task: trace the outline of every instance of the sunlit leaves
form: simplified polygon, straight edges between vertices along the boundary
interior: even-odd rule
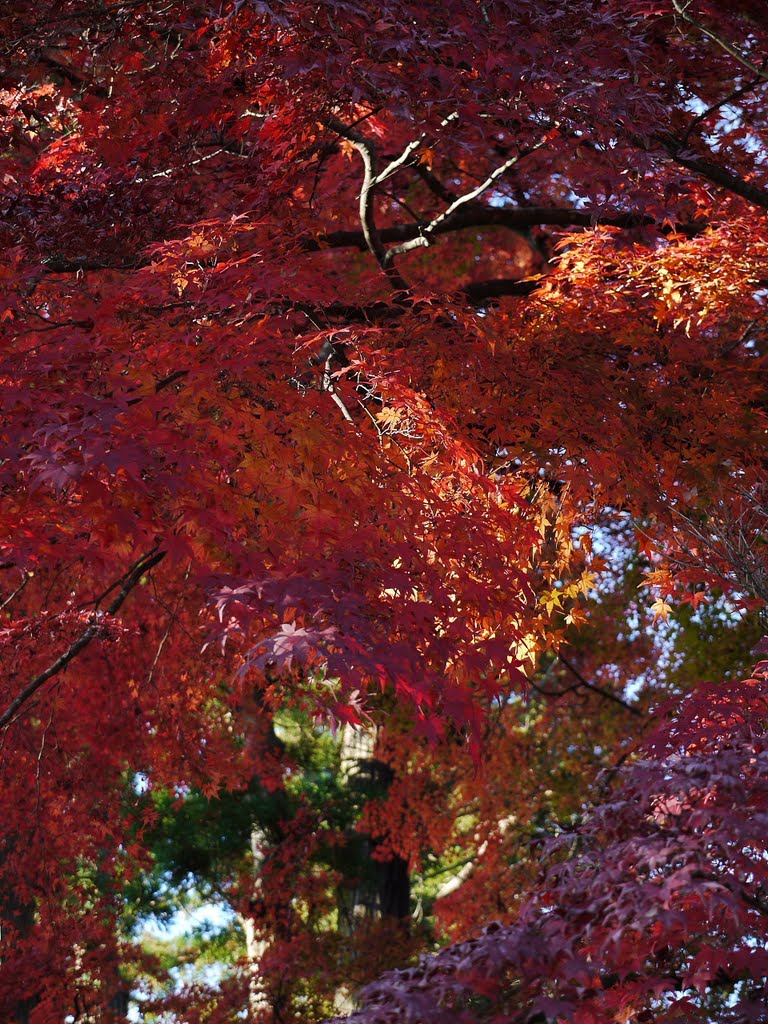
[[[2,892],[12,950],[4,959],[14,983],[3,994],[6,1018],[20,992],[37,1000],[35,1024],[77,1012],[90,979],[104,993],[122,956],[114,930],[130,874],[147,866],[153,803],[125,782],[140,777],[147,790],[217,799],[262,784],[272,794],[296,793],[299,763],[277,742],[272,727],[276,713],[338,729],[354,723],[379,730],[376,753],[394,776],[390,788],[358,812],[380,854],[407,858],[412,868],[450,865],[450,853],[473,864],[459,885],[436,901],[444,932],[464,937],[497,913],[511,929],[523,888],[537,885],[532,841],[577,818],[599,767],[628,756],[628,720],[641,722],[652,692],[691,685],[674,659],[697,627],[725,647],[723,622],[741,641],[767,597],[765,449],[766,173],[762,152],[768,134],[762,76],[748,66],[765,46],[765,21],[753,5],[507,0],[349,3],[6,3],[0,21],[8,46],[0,71],[0,540],[4,709],[49,665],[56,671],[18,708],[1,740],[6,807]],[[491,971],[523,968],[533,1011],[588,1022],[637,1016],[643,998],[693,1014],[697,999],[724,972],[759,970],[758,952],[700,947],[673,976],[668,964],[645,961],[698,940],[705,911],[754,926],[724,883],[698,877],[700,853],[690,834],[717,828],[725,845],[748,828],[718,802],[737,776],[756,782],[746,746],[712,748],[728,769],[719,777],[706,755],[720,695],[711,694],[711,715],[686,702],[672,728],[685,761],[634,768],[614,805],[597,809],[574,837],[597,851],[551,875],[532,903],[544,908],[555,936],[524,919],[512,933],[492,932],[463,952],[485,1001],[497,992]],[[335,953],[333,873],[316,871],[318,809],[294,804],[270,839],[274,887],[297,890],[294,909],[275,896],[260,926],[272,944],[264,963],[281,1014],[329,1010],[328,993],[295,969],[318,936]],[[137,576],[116,617],[101,615],[148,550],[164,560]],[[198,990],[165,1005],[182,1018],[211,1008]],[[221,1020],[242,1010],[242,983],[222,984]],[[386,923],[365,958],[371,971],[392,939]],[[724,676],[745,653],[720,649],[711,657]],[[88,649],[66,658],[81,630],[98,624]],[[618,981],[596,974],[613,957]],[[547,910],[562,895],[566,923]]]

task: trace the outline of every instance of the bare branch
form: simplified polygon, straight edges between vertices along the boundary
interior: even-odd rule
[[[408,285],[396,270],[386,265],[385,251],[376,227],[374,204],[377,177],[375,148],[373,142],[367,139],[354,129],[347,126],[337,118],[331,117],[326,122],[329,128],[348,139],[359,153],[363,162],[364,175],[359,198],[359,215],[366,246],[374,256],[396,290],[405,293],[409,291]]]
[[[142,258],[131,260],[126,260],[120,263],[113,263],[84,255],[71,258],[55,254],[41,260],[43,268],[50,273],[78,273],[87,271],[110,270],[128,271],[148,266],[151,261],[147,258]]]
[[[38,51],[36,56],[40,63],[46,66],[53,72],[72,85],[78,87],[84,87],[95,96],[102,98],[107,98],[109,94],[108,88],[102,85],[98,85],[71,67],[53,58],[43,51]]]
[[[140,566],[158,550],[157,544],[141,556],[131,564],[123,575],[119,577],[112,583],[94,599],[86,602],[78,607],[82,608],[91,604],[96,611],[103,600],[113,591],[120,587],[136,570]]]
[[[474,874],[478,861],[486,854],[492,836],[488,836],[478,847],[475,856],[467,861],[442,884],[435,895],[435,900],[443,899],[457,890]],[[513,815],[502,819],[498,822],[495,831],[499,835],[503,837],[516,820]]]
[[[524,230],[533,226],[586,227],[604,225],[622,228],[631,228],[654,223],[653,218],[633,213],[604,214],[597,210],[587,210],[568,207],[493,207],[473,202],[458,207],[454,213],[437,223],[431,231],[435,236],[455,231],[487,227],[502,227],[515,231]],[[150,262],[149,257],[139,257],[119,263],[111,263],[87,256],[69,257],[51,255],[41,260],[44,271],[64,274],[104,270],[129,272],[146,267]],[[336,231],[300,239],[298,245],[307,253],[327,248],[354,248],[364,251],[368,248],[365,232],[353,229]],[[381,244],[404,242],[417,237],[428,227],[428,222],[399,224],[377,230],[378,238]],[[446,190],[440,196],[451,205],[457,201],[455,195]],[[676,139],[672,144],[667,140],[662,143],[669,149],[672,145],[682,148]],[[417,165],[420,175],[427,170],[421,165]],[[679,225],[674,230],[683,231]]]
[[[477,859],[482,857],[485,853],[488,847],[488,840],[485,840],[478,848],[476,856],[469,860],[443,883],[437,891],[435,895],[435,901],[445,898],[457,890],[474,874],[477,864]]]
[[[157,648],[146,682],[147,687],[151,685],[154,677],[155,672],[164,648],[169,638],[175,624],[183,596],[183,589],[180,589],[172,612],[169,618],[166,628]],[[188,580],[190,575],[192,562],[190,562],[187,567],[184,577],[184,585]]]
[[[500,278],[471,282],[463,287],[460,294],[464,295],[471,305],[485,305],[490,300],[505,297],[525,297],[536,291],[541,285],[545,278],[524,280],[508,278]]]
[[[263,311],[252,314],[254,318],[293,311],[303,313],[319,331],[319,322],[328,325],[340,322],[350,324],[394,323],[409,313],[418,313],[421,307],[419,302],[389,302],[379,301],[361,305],[336,302],[321,306],[285,297],[252,296],[252,301],[262,300],[266,306]],[[471,282],[456,291],[457,296],[464,297],[469,304],[475,306],[484,306],[491,300],[502,297],[525,297],[536,291],[547,278],[543,277],[538,279],[524,279],[500,278]],[[320,358],[313,356],[310,360],[311,365],[318,365],[327,356],[323,352]]]
[[[435,236],[455,231],[487,227],[502,227],[514,231],[525,230],[533,226],[586,227],[604,225],[622,228],[633,228],[654,223],[653,218],[630,213],[603,214],[596,210],[582,210],[569,207],[496,207],[473,202],[459,208],[449,217],[436,224],[432,231]],[[366,249],[366,243],[362,232],[354,230],[341,230],[302,240],[300,244],[305,251],[319,250],[325,247]],[[427,222],[420,224],[407,223],[379,229],[379,237],[382,243],[399,243],[413,239],[424,233],[428,226]]]
[[[682,156],[683,148],[679,140],[672,138],[660,138],[660,142],[675,162],[696,172],[715,184],[732,192],[758,207],[768,210],[768,190],[745,180],[740,176],[726,169],[708,158],[695,156]]]
[[[522,158],[533,153],[544,145],[544,139],[540,141],[528,149],[520,152],[495,169],[490,175],[474,189],[457,199],[438,217],[426,228],[424,232],[433,233],[440,224],[449,218],[461,207],[474,201],[505,173],[519,162]]]
[[[733,89],[722,98],[714,102],[692,120],[680,141],[682,147],[686,146],[691,135],[699,125],[705,121],[715,112],[727,104],[748,94],[760,85],[765,84],[756,78],[751,81]]]
[[[425,131],[418,139],[414,140],[408,144],[401,155],[392,161],[383,171],[379,173],[375,180],[375,184],[380,184],[395,173],[402,167],[409,163],[415,153],[427,140],[427,134]],[[453,121],[458,120],[458,114],[453,112],[441,122],[440,127],[445,127]]]
[[[432,236],[442,223],[446,222],[464,206],[473,202],[507,171],[517,163],[525,156],[533,152],[544,144],[544,139],[530,148],[517,154],[498,167],[483,181],[471,191],[454,200],[447,209],[423,228],[418,236],[391,248],[384,255],[385,265],[390,265],[395,257],[418,247],[426,247],[431,244]]]
[[[414,153],[419,149],[426,139],[426,134],[422,134],[419,138],[410,142],[405,148],[402,154],[391,162],[383,171],[378,174],[375,180],[375,184],[381,184],[410,161]]]
[[[680,547],[686,559],[675,557],[674,561],[684,567],[694,566],[721,579],[728,589],[735,585],[768,605],[768,567],[756,539],[764,536],[768,513],[768,496],[765,482],[743,489],[731,479],[728,495],[714,498],[708,515],[704,518],[693,515],[679,506],[672,505],[671,509],[682,521]],[[686,535],[695,539],[695,553],[684,540]],[[737,505],[733,500],[734,495],[740,499]]]
[[[354,420],[346,405],[341,397],[337,392],[334,384],[331,367],[332,361],[332,355],[326,361],[322,377],[322,389],[329,394],[334,402],[341,411],[343,417],[347,422],[354,423]]]
[[[443,184],[424,163],[420,162],[414,164],[414,169],[417,174],[432,192],[443,201],[450,204],[456,199],[456,195]]]
[[[182,369],[171,373],[157,381],[155,385],[155,392],[158,393],[165,388],[189,375],[189,371]]]

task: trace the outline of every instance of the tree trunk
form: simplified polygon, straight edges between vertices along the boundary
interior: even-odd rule
[[[350,931],[354,930],[355,922],[361,919],[385,917],[397,919],[407,929],[410,916],[410,879],[407,862],[398,855],[382,861],[373,857],[376,846],[375,840],[368,838],[366,842],[368,857],[365,874],[360,883],[347,897],[347,916]],[[343,730],[341,742],[341,770],[348,786],[363,798],[374,793],[386,794],[395,779],[392,769],[374,755],[376,739],[376,729],[355,729],[348,725]]]
[[[261,872],[270,844],[266,832],[254,824],[251,830],[250,843],[251,851],[251,867],[253,878],[250,913],[239,914],[238,918],[244,933],[247,954],[248,1000],[249,1018],[256,1022],[271,1008],[261,972],[261,962],[269,946],[269,942],[264,933],[264,896]]]
[[[8,942],[8,933],[24,938],[29,936],[34,926],[35,916],[34,904],[21,902],[6,878],[5,883],[6,888],[0,900],[0,963]],[[17,1000],[13,1006],[7,1008],[12,1013],[11,1024],[29,1024],[31,1013],[38,1001],[38,997],[30,996]]]

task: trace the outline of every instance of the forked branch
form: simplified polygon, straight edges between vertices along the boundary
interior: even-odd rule
[[[349,127],[335,117],[331,117],[326,122],[329,128],[352,143],[363,161],[364,175],[359,197],[359,215],[366,246],[374,256],[397,292],[409,292],[408,285],[394,268],[387,266],[385,250],[378,233],[375,221],[375,189],[378,182],[375,147],[373,142],[360,134],[356,129]]]
[[[463,207],[473,202],[525,156],[534,152],[545,143],[541,140],[533,146],[517,154],[498,167],[482,182],[469,192],[457,198],[439,215],[423,228],[420,235],[400,245],[394,246],[387,251],[384,258],[386,265],[390,265],[395,257],[416,248],[429,246],[436,231]]]

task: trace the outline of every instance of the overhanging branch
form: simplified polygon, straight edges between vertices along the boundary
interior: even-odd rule
[[[408,314],[418,313],[422,308],[426,311],[432,310],[418,301],[393,302],[379,301],[366,304],[354,304],[335,302],[324,305],[319,305],[286,297],[263,297],[266,315],[274,315],[296,311],[326,325],[351,324],[378,324],[395,323]],[[525,280],[501,278],[470,282],[453,293],[460,299],[465,299],[471,306],[485,306],[489,301],[503,297],[526,297],[540,288],[547,277]],[[264,315],[260,312],[253,315],[260,317]]]
[[[523,231],[535,226],[546,226],[570,228],[605,226],[629,229],[654,223],[653,218],[633,213],[604,214],[597,210],[576,209],[571,207],[493,207],[473,202],[462,206],[435,225],[432,234],[436,236],[457,231],[496,227],[517,231]],[[142,256],[116,263],[89,256],[68,257],[56,254],[44,258],[41,262],[46,272],[64,274],[105,270],[131,272],[151,265],[150,258]],[[298,245],[306,252],[320,251],[328,248],[365,250],[369,248],[365,232],[360,229],[342,229],[300,239]],[[429,224],[410,222],[377,229],[378,239],[383,244],[398,244],[417,238]]]
[[[595,210],[581,210],[569,207],[493,207],[473,202],[462,206],[449,216],[437,223],[431,233],[435,236],[456,231],[490,227],[500,227],[515,231],[525,230],[535,226],[551,226],[564,228],[606,226],[628,229],[653,223],[653,218],[632,213],[604,215]],[[367,246],[363,232],[356,230],[341,230],[322,234],[314,239],[304,239],[301,246],[309,251],[324,248],[354,248],[365,250]],[[379,229],[379,238],[382,243],[403,243],[419,237],[428,226],[427,222],[421,225],[410,222]]]
[[[747,58],[734,44],[694,17],[689,12],[690,0],[672,0],[673,7],[677,14],[686,22],[697,29],[733,58],[743,67],[747,69],[760,80],[768,82],[768,72],[764,66],[760,68]]]

